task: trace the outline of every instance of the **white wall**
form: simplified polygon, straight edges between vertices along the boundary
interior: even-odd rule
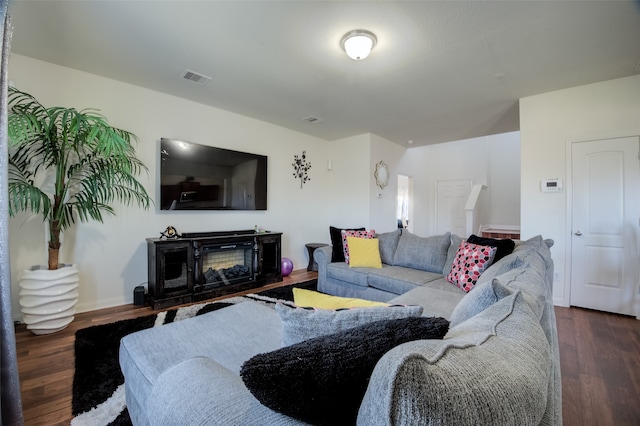
[[[485,214],[486,225],[497,225],[520,226],[520,220],[520,136],[519,132],[512,132],[487,137],[489,143],[487,161],[487,201],[488,210]]]
[[[326,168],[328,149],[326,141],[243,116],[146,89],[13,54],[10,59],[9,77],[19,89],[30,93],[46,106],[72,106],[79,109],[90,107],[100,109],[113,125],[131,131],[139,137],[138,156],[149,167],[149,175],[139,177],[152,197],[158,199],[159,159],[159,141],[161,137],[177,138],[198,143],[268,155],[268,210],[259,212],[160,212],[157,206],[148,211],[133,207],[116,206],[116,217],[106,217],[105,224],[81,223],[65,235],[60,261],[79,264],[81,284],[78,310],[83,311],[132,302],[132,288],[147,281],[146,237],[156,237],[169,225],[175,226],[179,232],[250,229],[255,225],[283,233],[283,255],[293,260],[295,269],[305,268],[308,260],[304,244],[310,242],[329,242],[328,225],[329,173]],[[10,245],[14,311],[19,315],[17,282],[22,269],[46,262],[44,226],[39,217],[28,220],[26,215],[10,219]],[[300,183],[292,175],[293,156],[305,150],[312,165],[311,180],[300,190]]]
[[[640,135],[640,75],[527,97],[520,100],[521,152],[521,223],[523,239],[540,234],[555,241],[552,251],[557,279],[554,284],[554,303],[565,306],[569,304],[570,272],[569,268],[571,231],[567,210],[569,187],[561,193],[541,193],[539,184],[542,179],[559,177],[567,183],[567,146],[574,141],[602,139],[636,135]]]
[[[409,148],[401,159],[398,165],[397,172],[414,178],[414,215],[413,219],[414,233],[421,235],[432,235],[436,233],[436,182],[440,180],[455,179],[471,179],[474,183],[487,185],[487,190],[481,195],[484,199],[482,204],[483,208],[479,215],[480,224],[493,224],[517,226],[520,221],[519,201],[520,197],[519,185],[520,139],[519,131],[504,134],[488,136],[421,147]]]
[[[369,207],[370,186],[368,174],[371,160],[370,143],[370,135],[364,134],[327,143],[329,148],[329,158],[333,165],[332,170],[328,172],[328,188],[324,200],[327,204],[329,221],[331,225],[341,228],[360,227],[369,227],[370,216]],[[326,161],[324,165],[326,171]]]

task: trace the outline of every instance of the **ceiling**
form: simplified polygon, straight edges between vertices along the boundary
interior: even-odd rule
[[[14,27],[12,51],[22,55],[111,78],[259,119],[327,140],[334,140],[370,132],[399,144],[417,146],[519,130],[518,98],[551,91],[640,73],[640,1],[249,1],[14,1],[9,5]],[[367,59],[358,62],[348,58],[338,44],[346,32],[360,27],[376,33],[379,42]],[[187,69],[212,78],[205,86],[182,78]],[[308,116],[318,119],[310,124]]]

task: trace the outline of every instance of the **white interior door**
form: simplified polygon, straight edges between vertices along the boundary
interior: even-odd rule
[[[472,179],[456,179],[454,180],[438,180],[436,191],[437,195],[436,206],[436,234],[441,234],[447,232],[462,236],[466,234],[466,218],[464,208],[472,186]]]
[[[640,138],[634,137],[572,143],[572,180],[573,184],[572,217],[571,284],[570,305],[636,316],[634,310],[634,300],[637,296],[639,275],[638,266],[638,233],[640,226],[640,167],[639,160]]]

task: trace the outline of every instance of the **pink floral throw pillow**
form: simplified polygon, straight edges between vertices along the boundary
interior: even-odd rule
[[[349,264],[349,250],[347,240],[348,236],[360,238],[364,238],[371,239],[375,237],[375,230],[342,230],[341,233],[343,249],[346,264]]]
[[[462,241],[459,247],[453,262],[451,271],[446,278],[447,281],[457,286],[468,293],[475,285],[481,274],[491,265],[496,253],[497,249],[493,247],[478,245]]]

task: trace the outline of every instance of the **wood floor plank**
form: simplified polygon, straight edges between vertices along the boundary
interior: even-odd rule
[[[640,321],[633,318],[578,308],[556,307],[563,392],[563,421],[565,426],[602,425],[640,425],[640,406],[637,402],[640,394]],[[34,426],[68,425],[71,419],[71,397],[75,359],[74,350],[75,332],[83,328],[151,314],[155,312],[148,307],[125,305],[78,314],[68,328],[56,334],[47,336],[35,336],[22,325],[16,326],[16,336],[18,360],[26,425]],[[263,290],[316,278],[317,273],[302,270],[293,272],[283,283],[266,286],[258,290]],[[242,294],[259,291],[255,289]]]
[[[614,416],[612,410],[611,399],[608,404],[602,404],[602,399],[609,399],[605,382],[602,378],[593,376],[586,374],[580,374],[580,384],[584,424],[593,425],[615,425]]]
[[[578,359],[578,355],[575,347],[573,347],[562,342],[560,345],[560,356],[562,369],[561,373],[563,378],[578,379],[580,371],[579,366]]]
[[[593,353],[597,353],[598,343],[594,336],[594,331],[588,316],[584,310],[578,310],[574,324],[574,331],[576,334],[576,349],[578,357],[578,361],[580,372],[591,377],[600,378],[600,371]]]
[[[623,354],[622,358],[627,368],[631,381],[633,385],[632,389],[632,394],[636,395],[640,395],[640,352],[631,352]]]
[[[579,376],[569,377],[565,377],[564,374],[562,378],[563,390],[563,406],[562,408],[564,425],[584,425],[586,424],[583,419],[583,412],[581,409],[581,404],[573,403],[566,403],[566,401],[581,401],[581,388]]]

